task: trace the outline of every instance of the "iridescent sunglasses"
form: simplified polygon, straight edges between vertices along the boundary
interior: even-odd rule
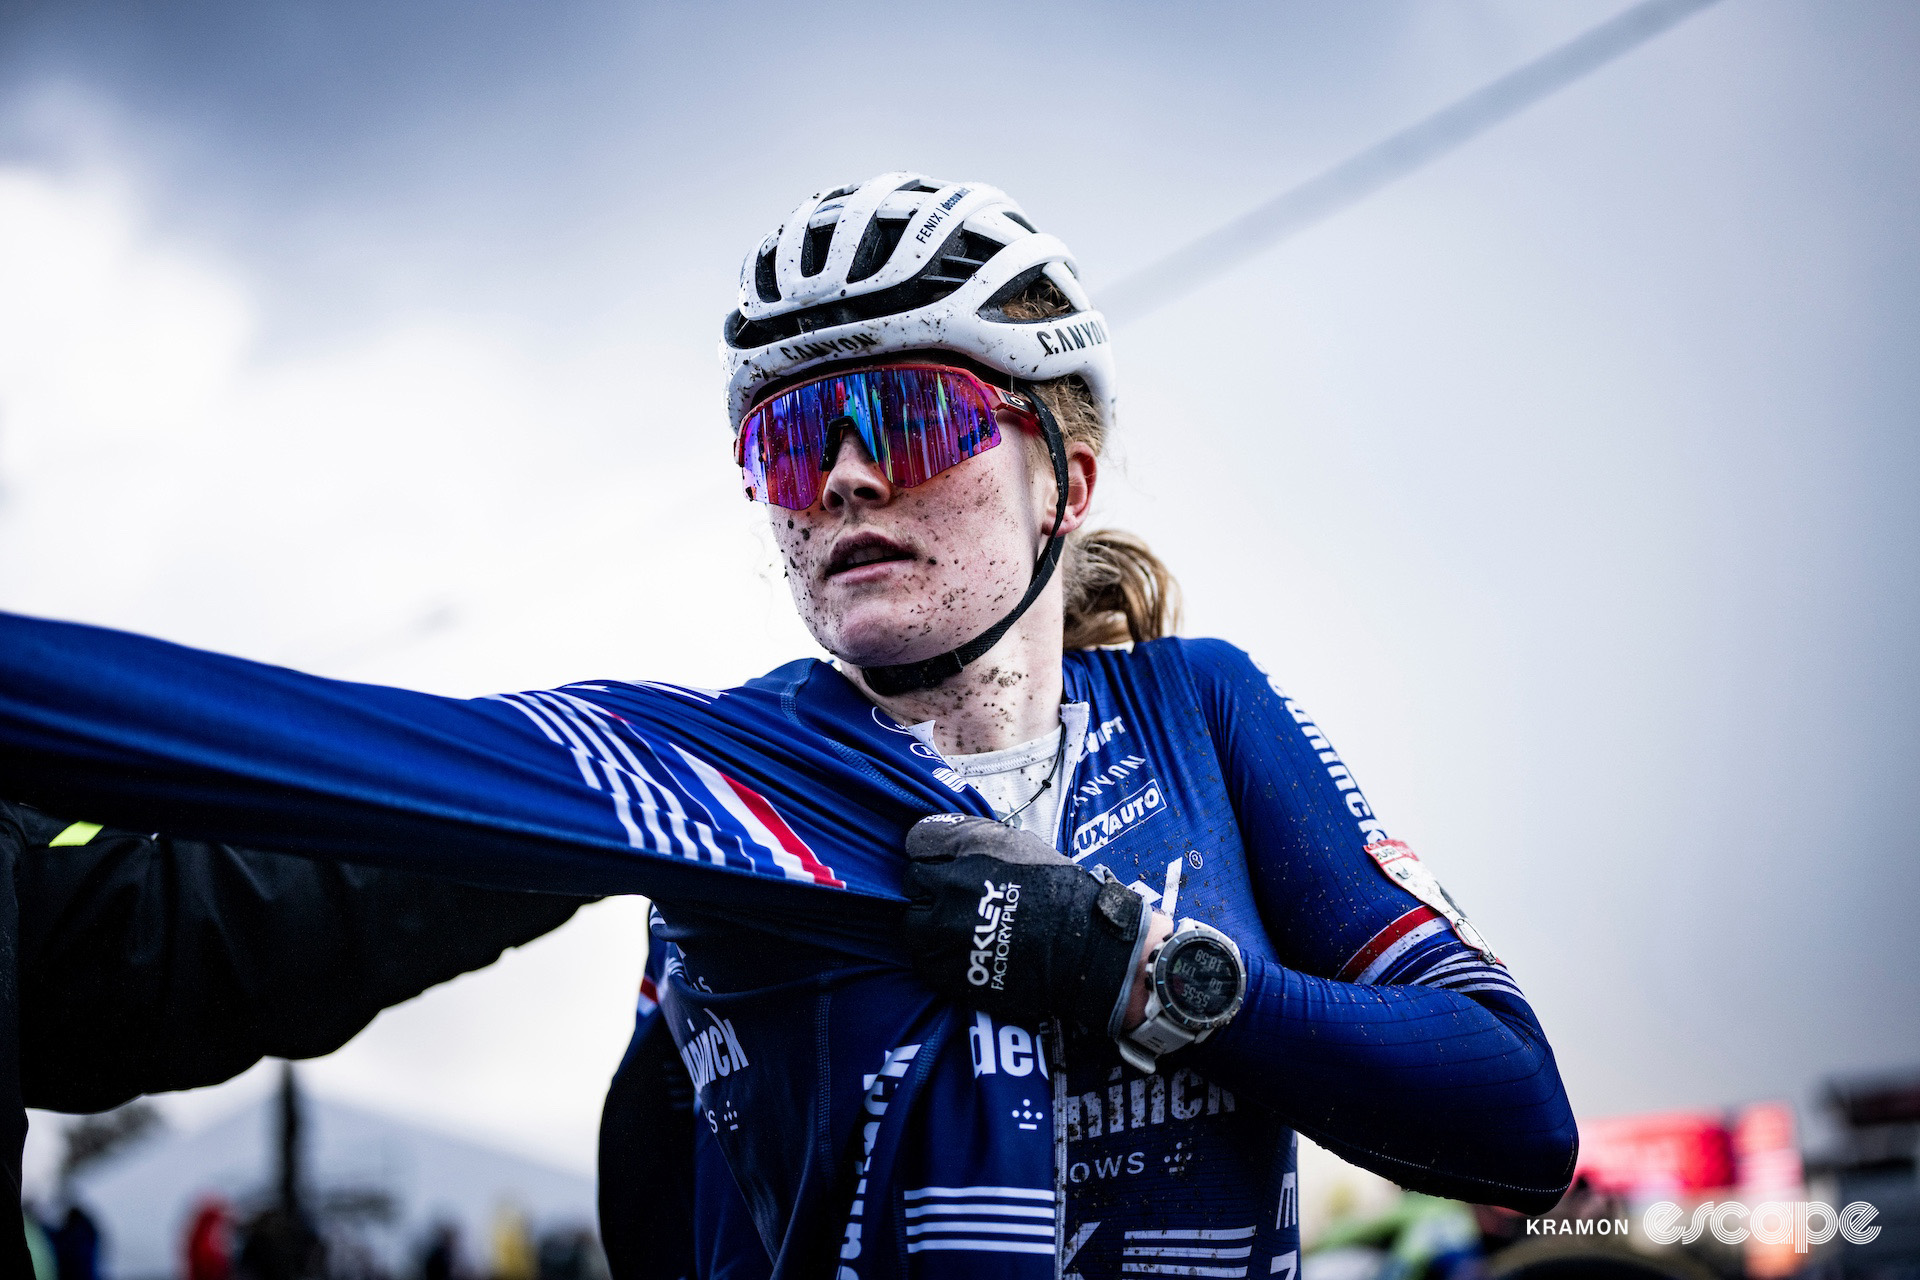
[[[1033,402],[1023,395],[995,387],[964,369],[934,364],[898,364],[851,369],[786,388],[753,408],[744,419],[736,442],[736,460],[742,468],[747,498],[787,509],[804,511],[819,500],[835,447],[843,432],[852,431],[894,488],[912,488],[1001,443],[997,411],[1008,411],[1025,430],[1043,431]]]

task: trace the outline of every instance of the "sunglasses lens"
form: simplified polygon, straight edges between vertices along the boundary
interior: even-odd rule
[[[858,370],[788,389],[754,409],[742,424],[740,459],[749,498],[796,511],[812,506],[820,497],[831,446],[851,434],[895,487],[913,487],[1000,443],[1000,432],[986,388],[966,372],[935,366],[901,366]]]
[[[883,411],[878,420],[886,430],[876,442],[885,452],[885,459],[875,455],[896,487],[913,487],[999,443],[999,429],[985,391],[971,378],[956,371],[927,368],[874,370],[873,381],[878,384]]]
[[[817,499],[820,485],[819,462],[825,438],[821,423],[811,423],[812,416],[798,411],[797,398],[790,393],[779,396],[754,410],[742,424],[741,463],[748,498],[794,510],[806,509]]]

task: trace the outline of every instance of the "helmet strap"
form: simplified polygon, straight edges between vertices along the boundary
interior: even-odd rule
[[[1014,608],[983,632],[952,650],[918,662],[861,668],[866,684],[874,693],[888,697],[936,687],[990,650],[1037,599],[1055,572],[1063,550],[1065,535],[1061,531],[1068,504],[1068,471],[1064,439],[1054,415],[1039,396],[1026,389],[1025,396],[1033,405],[1052,463],[1058,494],[1053,533],[1037,558],[1029,587]]]

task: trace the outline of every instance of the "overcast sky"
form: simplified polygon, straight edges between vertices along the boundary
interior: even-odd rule
[[[0,21],[0,607],[122,626],[331,674],[464,694],[612,675],[729,684],[811,650],[728,463],[715,345],[741,254],[807,192],[897,167],[1000,184],[1073,246],[1093,290],[1621,9],[1619,1],[1415,0],[1283,4],[661,5],[373,4],[10,7]],[[1104,512],[1151,539],[1187,585],[1189,634],[1220,634],[1255,652],[1330,729],[1390,824],[1434,864],[1534,997],[1582,1115],[1814,1095],[1824,1076],[1920,1062],[1912,909],[1920,894],[1919,503],[1920,10],[1899,1],[1728,0],[1416,175],[1119,334],[1122,422]],[[400,1009],[311,1073],[319,1086],[589,1168],[600,1092],[626,1040],[645,921],[625,902],[602,905],[550,940]],[[227,1104],[233,1089],[175,1103],[182,1118]]]

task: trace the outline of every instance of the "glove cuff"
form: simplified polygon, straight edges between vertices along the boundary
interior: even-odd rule
[[[1110,879],[1102,884],[1094,904],[1095,932],[1098,942],[1089,960],[1081,1019],[1089,1028],[1111,1036],[1119,1034],[1129,1006],[1136,974],[1151,934],[1152,915],[1141,896]]]

